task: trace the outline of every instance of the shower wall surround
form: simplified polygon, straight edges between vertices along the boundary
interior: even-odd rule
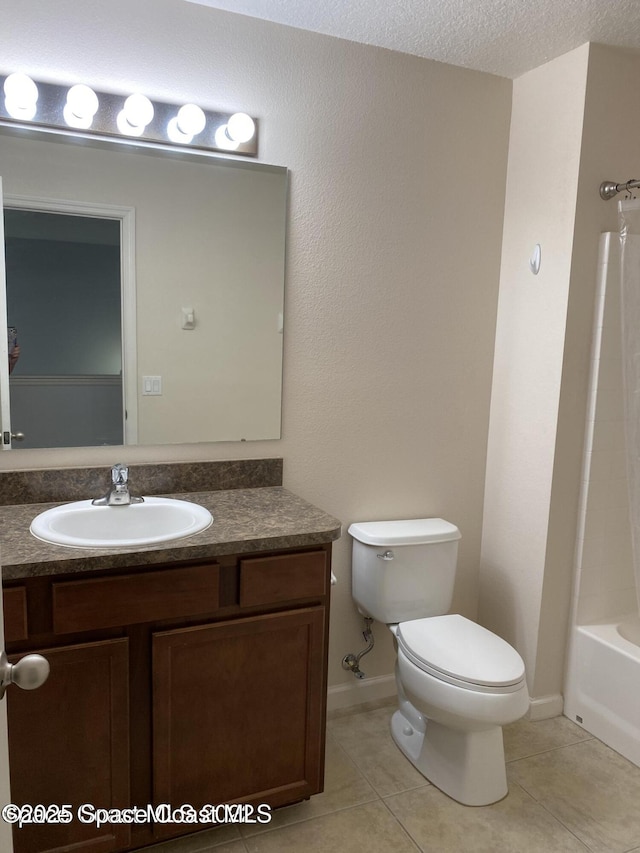
[[[620,288],[620,242],[618,233],[601,234],[583,468],[575,559],[573,602],[564,696],[564,714],[640,767],[640,632],[633,565],[625,447]]]
[[[620,255],[619,234],[606,233],[601,236],[597,299],[594,315],[594,330],[582,490],[576,553],[576,622],[584,624],[622,615],[635,606],[636,596],[631,546],[625,451],[620,309]]]

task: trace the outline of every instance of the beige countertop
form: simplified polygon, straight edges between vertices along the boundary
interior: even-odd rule
[[[43,575],[64,574],[193,560],[205,560],[224,555],[312,546],[337,540],[341,534],[341,525],[338,520],[282,487],[264,487],[221,491],[173,494],[169,497],[192,501],[206,507],[213,515],[213,524],[203,532],[177,540],[152,546],[122,549],[83,549],[52,545],[36,539],[28,529],[36,515],[57,504],[25,504],[0,507],[0,557],[3,581]]]

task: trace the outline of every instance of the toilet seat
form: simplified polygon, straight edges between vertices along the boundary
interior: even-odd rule
[[[398,644],[407,658],[420,669],[436,678],[453,684],[464,689],[480,692],[505,693],[515,692],[523,686],[525,674],[524,663],[517,651],[501,638],[479,625],[458,614],[453,614],[408,621],[399,623],[395,632]]]

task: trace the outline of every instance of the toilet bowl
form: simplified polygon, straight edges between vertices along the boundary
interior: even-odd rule
[[[352,593],[361,613],[387,624],[394,634],[397,653],[396,678],[399,706],[392,719],[391,730],[395,743],[420,772],[439,789],[462,804],[472,806],[488,805],[503,798],[508,793],[503,743],[502,726],[519,720],[530,708],[523,659],[505,640],[459,614],[447,614],[452,600],[460,533],[457,527],[441,518],[355,523],[348,528],[353,540]]]
[[[391,626],[397,643],[396,683],[400,707],[393,716],[391,730],[394,741],[416,768],[438,788],[457,801],[472,806],[486,805],[502,799],[508,793],[501,726],[514,722],[528,712],[529,700],[522,659],[514,649],[494,634],[458,614],[422,619]]]

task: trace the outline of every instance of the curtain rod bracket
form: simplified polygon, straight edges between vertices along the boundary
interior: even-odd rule
[[[629,192],[635,188],[640,187],[640,180],[631,179],[626,182],[619,184],[612,181],[605,181],[601,183],[599,190],[600,197],[604,200],[609,200],[615,197],[620,192],[626,191]]]

